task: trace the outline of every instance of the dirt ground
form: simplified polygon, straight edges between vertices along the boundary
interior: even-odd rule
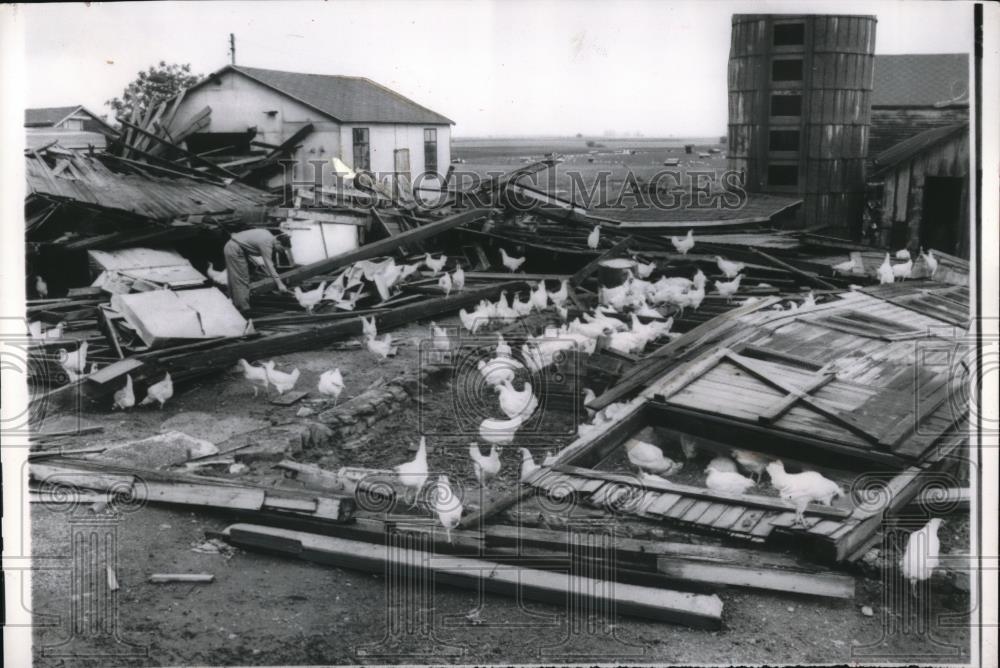
[[[205,542],[205,532],[221,530],[233,521],[230,516],[152,505],[119,516],[85,504],[71,511],[55,506],[32,504],[32,550],[41,563],[56,565],[34,573],[31,607],[36,617],[34,657],[43,666],[487,663],[809,663],[967,661],[967,596],[937,585],[924,609],[908,599],[888,597],[877,576],[858,575],[855,600],[833,600],[732,589],[718,592],[725,605],[723,630],[713,632],[613,616],[605,624],[585,625],[563,606],[520,602],[506,597],[442,587],[403,608],[388,594],[384,576],[333,568],[257,552],[205,553],[192,550]],[[72,447],[153,436],[165,426],[217,441],[242,428],[295,421],[301,404],[283,408],[255,398],[238,373],[213,376],[179,392],[162,410],[142,408],[124,414],[93,410],[82,416],[105,427],[103,433],[77,438]],[[461,381],[430,385],[421,401],[374,424],[364,445],[354,450],[306,451],[301,458],[331,469],[344,464],[385,468],[410,459],[420,430],[429,433],[431,469],[446,472],[453,483],[475,489],[467,452],[470,435],[453,430],[468,394]],[[280,369],[301,368],[300,389],[314,390],[320,372],[338,365],[347,380],[344,399],[359,393],[380,377],[388,379],[417,364],[417,341],[427,326],[413,326],[393,333],[403,344],[397,357],[379,365],[366,350],[318,350],[275,358]],[[97,602],[73,588],[72,536],[78,523],[111,517],[118,592]],[[566,432],[571,416],[551,413],[551,430],[520,436],[516,445],[529,445],[537,458],[570,439]],[[515,487],[520,459],[515,446],[503,450],[503,470],[486,495],[493,498]],[[150,573],[213,573],[211,584],[149,584]],[[957,551],[968,538],[966,521],[946,524],[941,551]],[[265,464],[253,464],[249,479],[279,483],[281,478]],[[85,623],[95,604],[110,611],[98,625]]]

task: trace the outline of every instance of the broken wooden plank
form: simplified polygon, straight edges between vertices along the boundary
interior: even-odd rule
[[[766,261],[767,263],[784,270],[802,279],[812,286],[824,289],[839,290],[837,286],[823,279],[816,275],[809,273],[791,265],[769,254],[752,247],[748,247],[749,251]]]
[[[569,596],[591,606],[612,606],[620,614],[710,629],[721,628],[722,603],[718,596],[689,593],[593,579],[569,573],[558,573],[466,557],[444,555],[408,548],[390,549],[383,543],[371,543],[248,524],[235,524],[226,528],[223,533],[227,541],[240,547],[282,552],[313,562],[382,574],[388,568],[414,573],[442,584],[522,597],[526,599],[565,605]]]
[[[602,253],[588,263],[570,277],[569,282],[573,287],[578,286],[595,271],[599,268],[601,262],[611,259],[617,256],[625,250],[634,242],[632,236],[628,236],[616,243],[613,247]]]
[[[157,584],[172,583],[183,583],[206,584],[210,583],[214,581],[214,575],[210,574],[198,574],[188,573],[180,574],[161,573],[151,575],[148,580],[151,583]]]
[[[363,260],[389,254],[401,246],[429,238],[459,226],[485,219],[490,214],[490,209],[474,209],[458,213],[389,238],[371,243],[354,250],[308,265],[291,270],[280,275],[281,280],[287,285],[292,286],[305,280]],[[267,278],[252,283],[252,292],[260,292],[273,286],[273,279]]]
[[[154,141],[159,144],[166,145],[172,150],[190,160],[192,164],[196,163],[205,167],[210,171],[215,172],[226,178],[239,178],[238,175],[225,169],[214,163],[193,153],[182,147],[130,123],[119,117],[118,121],[135,132]],[[138,146],[133,146],[129,148],[141,154],[143,153]]]

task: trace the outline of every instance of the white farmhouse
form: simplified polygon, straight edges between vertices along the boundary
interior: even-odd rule
[[[171,127],[183,127],[209,107],[211,111],[209,124],[186,139],[189,149],[200,152],[217,150],[251,140],[265,146],[277,146],[293,138],[299,147],[294,156],[301,169],[296,179],[313,180],[313,164],[321,160],[327,172],[332,168],[331,159],[337,157],[349,166],[381,174],[398,173],[414,178],[426,172],[444,176],[450,163],[450,132],[453,121],[367,78],[290,72],[230,65],[212,74],[185,92],[172,119]]]

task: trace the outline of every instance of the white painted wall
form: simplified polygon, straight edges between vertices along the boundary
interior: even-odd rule
[[[301,166],[297,179],[312,180],[313,168],[309,160],[324,160],[327,164],[336,155],[349,166],[353,166],[353,149],[352,128],[368,127],[372,171],[384,173],[394,171],[394,150],[406,148],[410,151],[411,177],[423,172],[425,168],[423,134],[424,128],[436,127],[438,144],[438,174],[445,175],[450,163],[450,125],[374,124],[340,124],[311,108],[235,72],[225,72],[220,78],[219,85],[207,84],[187,94],[178,108],[172,127],[181,128],[206,105],[212,108],[210,124],[201,132],[244,132],[250,127],[257,127],[257,140],[278,145],[307,123],[314,124],[314,131],[303,140],[302,146],[295,156]],[[277,111],[275,115],[267,115],[267,111]]]

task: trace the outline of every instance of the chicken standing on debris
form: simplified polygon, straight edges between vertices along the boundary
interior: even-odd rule
[[[457,266],[451,277],[452,284],[455,291],[460,292],[464,289],[465,283],[465,273],[461,266]]]
[[[129,373],[126,377],[126,383],[124,387],[116,391],[113,396],[113,408],[126,410],[134,406],[136,402],[133,386],[132,376]]]
[[[256,366],[250,364],[244,359],[240,359],[239,362],[243,370],[244,378],[252,384],[254,397],[257,397],[258,391],[258,386],[263,387],[266,396],[269,384],[267,377],[267,372],[265,368]]]
[[[459,525],[463,510],[461,502],[450,487],[449,480],[446,475],[440,475],[434,489],[434,493],[432,497],[432,507],[442,525],[445,529],[448,542],[451,543],[450,531]]]
[[[548,297],[555,306],[562,307],[568,298],[568,279],[563,279],[560,284],[560,288],[555,292],[548,293]]]
[[[300,306],[301,306],[311,313],[315,307],[323,298],[326,287],[326,283],[324,280],[316,289],[305,292],[298,286],[295,287],[293,292]]]
[[[855,261],[853,258],[847,261],[832,266],[832,270],[833,268],[835,274],[839,274],[854,273],[856,265]]]
[[[548,301],[548,294],[546,290],[544,281],[540,279],[535,289],[531,291],[529,300],[533,308],[538,311],[542,311],[546,308]]]
[[[342,374],[339,367],[334,369],[323,372],[318,380],[317,389],[322,396],[332,396],[335,405],[345,386]]]
[[[631,439],[624,443],[629,461],[641,470],[658,474],[669,475],[677,472],[683,467],[682,463],[676,462],[665,456],[660,448],[650,443],[635,439]]]
[[[648,263],[637,263],[636,268],[636,273],[640,279],[645,279],[649,278],[655,269],[656,265],[653,261]]]
[[[689,230],[686,236],[682,238],[675,237],[671,237],[672,244],[677,251],[683,255],[685,255],[694,247],[695,243],[693,235],[693,230]]]
[[[283,372],[275,370],[275,364],[272,359],[263,365],[265,370],[268,382],[275,387],[279,395],[283,394],[287,391],[291,391],[295,386],[301,373],[297,367],[290,373]]]
[[[470,313],[463,308],[459,310],[459,316],[462,326],[469,332],[475,334],[482,325],[488,322],[489,318],[480,310],[475,310]]]
[[[722,296],[726,298],[727,303],[731,302],[732,297],[738,290],[742,278],[742,274],[739,274],[732,280],[728,282],[715,281],[716,291]]]
[[[502,262],[503,266],[511,272],[516,272],[526,259],[525,257],[515,258],[508,255],[505,249],[501,247],[500,250]]]
[[[439,278],[438,283],[438,287],[440,287],[444,293],[446,298],[449,296],[453,286],[451,275],[445,273]]]
[[[214,268],[214,263],[209,263],[207,269],[207,273],[212,282],[220,286],[228,286],[228,274],[226,270],[219,271]]]
[[[933,249],[929,249],[926,255],[921,247],[920,253],[923,260],[931,277],[933,277],[938,267],[938,261],[933,254]]]
[[[82,374],[86,367],[88,347],[88,341],[84,340],[79,346],[77,350],[71,353],[61,347],[58,352],[60,363],[65,370],[78,374]]]
[[[896,252],[895,257],[897,260],[906,261],[910,260],[911,256],[908,250],[904,248]]]
[[[432,271],[435,276],[442,271],[447,261],[447,255],[443,254],[440,258],[434,259],[429,253],[425,253],[424,262],[425,266]]]
[[[488,485],[489,481],[499,473],[501,466],[501,462],[499,456],[502,449],[495,445],[491,445],[489,456],[483,456],[478,444],[474,442],[469,444],[469,455],[472,460],[474,473],[480,486],[484,487]]]
[[[415,507],[419,499],[420,493],[428,477],[427,451],[426,438],[421,436],[417,453],[413,460],[395,466],[394,469],[408,493],[413,491],[413,500],[410,507]]]
[[[911,278],[913,263],[911,259],[907,258],[905,262],[891,266],[894,278],[905,280]]]
[[[392,345],[392,335],[387,332],[381,340],[372,337],[365,340],[365,343],[368,350],[379,357],[380,362],[391,356],[394,356],[397,352],[397,347]]]
[[[501,332],[497,332],[498,342],[495,351],[496,357],[512,357],[512,349],[509,344],[507,344]]]
[[[720,256],[716,256],[717,265],[719,269],[727,278],[731,279],[737,276],[745,267],[744,263],[729,261]]]
[[[904,553],[900,561],[900,567],[902,575],[909,580],[911,588],[911,595],[916,595],[919,583],[928,580],[939,565],[940,542],[938,535],[938,531],[943,520],[939,518],[932,518],[924,527],[910,534]]]
[[[435,322],[430,322],[431,334],[431,339],[432,349],[436,356],[443,356],[451,350],[451,343],[447,331],[443,328],[437,326]]]
[[[754,481],[735,472],[725,471],[721,471],[710,466],[707,470],[706,486],[710,489],[716,491],[734,494],[743,494],[746,490],[755,485]]]
[[[516,370],[515,365],[520,368],[520,364],[510,357],[505,357],[501,358],[494,358],[488,362],[484,360],[478,360],[477,367],[485,382],[494,388],[506,382],[512,382],[515,377]]]
[[[786,473],[782,460],[776,460],[766,465],[766,470],[775,489],[777,489],[782,499],[792,502],[796,509],[796,523],[804,524],[804,511],[809,503],[814,502],[824,505],[831,505],[833,499],[838,496],[842,496],[843,492],[835,482],[826,478],[816,471],[806,471],[796,474]]]
[[[538,464],[534,462],[531,452],[526,448],[521,447],[520,451],[522,455],[522,462],[520,476],[520,480],[523,481],[527,479],[530,475],[540,468]]]
[[[375,338],[378,334],[376,324],[375,317],[374,315],[369,319],[362,316],[362,333],[365,338]]]
[[[173,386],[170,374],[166,373],[164,379],[149,386],[147,390],[147,395],[139,405],[148,405],[158,401],[161,411],[166,401],[173,397]]]
[[[712,459],[706,468],[706,471],[714,470],[722,472],[737,472],[737,467],[735,462],[728,457],[723,457],[719,456]]]
[[[47,284],[41,275],[36,275],[35,284],[35,291],[38,297],[43,299],[47,298],[49,293]]]
[[[592,249],[597,249],[599,245],[601,228],[600,225],[595,225],[593,229],[589,234],[587,238],[587,245]]]
[[[894,282],[895,277],[890,258],[889,253],[886,253],[884,261],[878,268],[878,276],[881,284],[890,284]]]

